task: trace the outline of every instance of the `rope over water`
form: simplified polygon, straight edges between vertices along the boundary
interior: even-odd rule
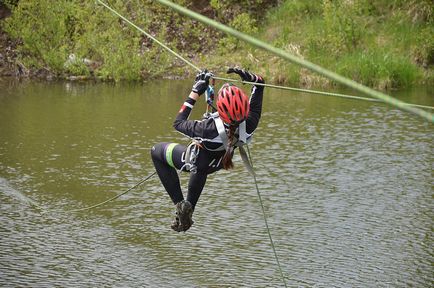
[[[92,209],[103,205],[124,195],[130,191],[138,187],[146,181],[152,177],[157,173],[155,172],[153,172],[153,173],[144,178],[137,183],[136,184],[125,191],[115,196],[97,204],[90,206],[82,208],[70,210],[65,211],[67,212],[78,212]]]
[[[344,98],[356,100],[361,100],[373,102],[385,102],[384,100],[366,97],[349,95],[344,94],[320,91],[308,89],[304,89],[291,87],[268,84],[256,83],[221,77],[214,76],[215,79],[230,82],[235,82],[256,85],[261,85],[267,87],[285,90],[300,92],[319,95],[331,96]],[[100,0],[95,0],[123,20],[154,41],[159,45],[191,67],[195,70],[199,72],[202,70],[191,62],[179,54],[135,24],[122,15],[112,8],[105,3]],[[434,109],[434,107],[422,105],[406,103],[398,100],[395,100],[400,102],[400,106],[401,105],[412,107],[416,107],[428,109]],[[160,3],[169,5],[168,3],[174,4],[169,1],[159,1]],[[199,14],[197,15],[204,17],[210,21],[214,21]],[[216,22],[214,22],[225,27],[224,25]],[[433,120],[434,116],[430,114]],[[422,110],[423,112],[428,113],[428,112]],[[210,23],[205,22],[206,24]],[[251,36],[246,35],[247,37]],[[388,97],[395,99],[389,96]],[[184,9],[186,8],[180,7]],[[237,32],[241,34],[243,33]],[[189,11],[188,9],[185,10]]]
[[[129,188],[125,191],[106,200],[91,206],[86,207],[77,209],[67,210],[63,212],[77,212],[84,211],[96,208],[101,206],[122,196],[141,185],[156,174],[156,172],[154,172],[149,175],[138,182],[133,186]],[[38,208],[42,210],[42,214],[53,212],[55,212],[51,210],[47,210],[38,205],[37,206]]]
[[[258,196],[258,197],[261,207],[266,228],[272,248],[277,264],[283,282],[285,286],[286,288],[287,286],[286,282],[280,262],[278,258],[274,243],[272,238],[267,219],[262,199],[257,182],[256,175],[257,174],[253,173],[254,182]],[[250,152],[249,145],[246,144],[249,158],[250,164],[253,168],[253,164]]]

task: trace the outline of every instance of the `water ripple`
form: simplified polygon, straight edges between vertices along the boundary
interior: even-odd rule
[[[0,123],[0,285],[8,287],[101,287],[281,287],[282,283],[269,241],[260,205],[253,181],[236,155],[234,172],[221,171],[209,177],[194,215],[195,225],[186,233],[175,233],[170,229],[174,208],[157,177],[118,199],[94,210],[71,213],[65,211],[95,204],[124,191],[153,171],[148,150],[157,141],[175,141],[185,143],[185,139],[168,129],[173,118],[160,116],[178,110],[178,103],[168,96],[179,95],[176,84],[168,95],[161,95],[160,86],[150,83],[143,86],[120,87],[103,84],[77,87],[54,84],[47,92],[47,87],[31,86],[31,96],[6,98],[2,100],[9,117]],[[400,111],[367,103],[325,100],[297,96],[286,98],[270,93],[265,100],[263,118],[252,144],[253,160],[270,230],[288,285],[292,287],[430,287],[434,281],[432,265],[434,259],[432,247],[433,213],[432,204],[433,128]],[[51,212],[42,216],[34,204],[39,203]],[[184,174],[180,177],[183,189],[187,188],[188,177]],[[31,115],[31,119],[19,113],[24,106]],[[148,107],[161,107],[162,111],[150,111]],[[39,114],[46,106],[51,113]]]

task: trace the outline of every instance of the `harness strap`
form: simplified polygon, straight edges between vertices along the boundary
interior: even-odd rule
[[[217,130],[222,141],[223,145],[226,151],[228,148],[228,141],[229,141],[228,137],[226,133],[226,130],[224,126],[223,122],[220,117],[213,117],[213,119],[216,125]]]
[[[239,140],[237,144],[237,146],[241,146],[247,143],[246,123],[246,121],[243,121],[243,122],[239,124],[238,130],[239,136]],[[239,145],[239,142],[243,143]]]
[[[243,122],[239,124],[238,131],[238,140],[236,144],[236,145],[239,149],[242,160],[244,165],[250,174],[253,176],[255,175],[253,167],[252,167],[246,152],[244,148],[243,147],[247,142],[246,123],[244,120]],[[225,150],[229,150],[228,143],[229,141],[223,122],[220,117],[213,117],[218,132],[224,146]]]
[[[224,148],[227,149],[229,140],[226,131],[226,129],[220,117],[215,117],[217,116],[213,114],[213,119],[216,125],[217,130],[222,141]],[[247,139],[246,124],[245,120],[243,122],[239,124],[238,129],[238,140],[235,144],[235,146],[239,147],[249,142],[250,139]]]

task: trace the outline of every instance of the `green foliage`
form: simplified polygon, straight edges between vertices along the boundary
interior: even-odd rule
[[[434,79],[433,5],[431,0],[253,0],[232,1],[228,0],[176,0],[177,3],[213,18],[247,34],[253,35],[298,56],[371,86],[386,88],[408,86],[422,79],[428,81]],[[105,79],[122,80],[136,80],[170,74],[185,75],[184,64],[149,39],[94,1],[68,0],[19,0],[3,0],[5,4],[12,9],[12,16],[2,22],[2,27],[12,37],[18,39],[19,61],[29,68],[47,70],[61,77],[69,75],[87,76],[92,75]],[[140,27],[200,66],[217,69],[231,65],[240,65],[264,74],[271,82],[300,85],[317,85],[328,84],[327,80],[251,47],[175,12],[151,0],[106,0],[108,4]]]
[[[4,4],[8,9],[12,9],[16,7],[19,1],[20,0],[2,0],[3,3],[1,4]]]
[[[13,37],[22,39],[23,43],[19,51],[36,60],[31,64],[39,66],[39,68],[45,68],[56,71],[61,71],[68,52],[69,39],[65,37],[68,27],[66,22],[66,18],[74,14],[74,8],[72,4],[67,1],[59,1],[53,2],[48,0],[32,1],[26,1],[22,0],[17,7],[13,10],[14,16],[7,19],[4,26],[5,30],[10,33]],[[50,5],[52,9],[44,9]],[[50,19],[50,21],[43,21],[46,19]]]
[[[269,8],[277,5],[279,1],[275,0],[240,0],[236,1],[230,0],[211,0],[210,5],[214,10],[216,14],[218,19],[224,23],[228,23],[232,21],[236,16],[240,14],[245,13],[249,14],[249,16],[255,20],[260,20],[265,16],[266,12]]]
[[[270,11],[267,17],[267,26],[260,30],[260,37],[287,51],[370,86],[384,89],[408,86],[426,79],[433,79],[433,63],[434,45],[432,40],[434,36],[433,13],[434,7],[431,0],[414,0],[410,1],[398,0],[391,1],[383,0],[330,0],[316,1],[286,0],[280,5]],[[273,78],[285,83],[308,85],[312,83],[316,83],[319,78],[313,79],[315,76],[286,63],[271,63],[266,59],[263,65],[271,65],[267,69],[271,75],[286,73],[282,76]]]
[[[284,1],[278,6],[272,9],[268,10],[266,19],[267,21],[267,26],[273,25],[278,26],[287,26],[289,23],[294,24],[299,21],[303,21],[305,17],[309,17],[316,16],[322,13],[321,5],[319,5],[318,0],[307,0],[303,1]]]
[[[423,28],[418,35],[417,43],[420,43],[413,49],[413,57],[416,62],[425,67],[432,67],[434,64],[434,43],[433,39],[434,31],[434,25]]]
[[[244,33],[251,35],[257,33],[258,30],[254,19],[253,19],[246,13],[242,13],[236,17],[231,21],[230,26],[235,29]],[[220,53],[229,53],[240,47],[240,42],[237,38],[230,36],[226,36],[228,37],[222,38],[219,42]]]
[[[241,0],[237,1],[225,0],[210,0],[210,6],[214,9],[217,20],[237,30],[250,35],[256,34],[258,30],[258,24],[267,13],[264,13],[267,9],[276,5],[279,2],[275,0]],[[241,45],[242,43],[237,39],[231,36],[224,36],[219,42],[218,49],[221,54],[231,53],[235,50],[245,46]]]
[[[373,51],[358,51],[352,54],[349,54],[342,58],[337,66],[337,72],[347,76],[365,85],[376,87],[383,89],[403,87],[411,86],[419,75],[419,72],[416,66],[410,62],[408,58],[401,56],[393,56],[384,51],[375,50]]]
[[[3,27],[13,38],[19,39],[22,44],[18,48],[20,56],[19,61],[29,68],[48,70],[59,76],[66,75],[78,75],[85,76],[91,74],[104,79],[125,80],[136,80],[157,76],[177,65],[177,60],[138,31],[119,19],[108,10],[94,1],[66,0],[53,1],[49,0],[34,1],[30,0],[21,0],[13,10],[13,15],[4,22]],[[120,0],[113,0],[107,3],[121,14],[171,47],[182,49],[190,49],[191,54],[204,49],[211,40],[204,32],[206,28],[190,20],[151,1],[131,1],[126,3]],[[183,5],[188,5],[187,1],[177,1]]]
[[[363,31],[365,22],[363,18],[363,7],[365,7],[363,1],[339,1],[323,0],[323,17],[324,23],[322,31],[324,44],[336,55],[340,54],[343,51],[350,51],[353,49],[358,47],[361,41]]]

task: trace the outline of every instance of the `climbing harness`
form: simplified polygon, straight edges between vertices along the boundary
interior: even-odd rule
[[[214,112],[216,113],[211,114],[212,119],[213,119],[217,129],[218,134],[222,141],[223,146],[214,150],[214,151],[218,151],[227,150],[229,140],[226,132],[226,128],[224,123],[220,117],[219,116],[218,112]],[[239,124],[239,125],[236,131],[235,130],[235,135],[238,135],[238,140],[235,144],[235,146],[239,147],[251,141],[252,134],[247,134],[246,129],[246,122],[244,121]]]
[[[199,142],[195,140],[194,140],[187,146],[185,154],[184,159],[185,164],[180,168],[180,172],[185,171],[187,171],[194,174],[197,172],[197,168],[196,161],[199,155],[200,150],[201,146]]]

